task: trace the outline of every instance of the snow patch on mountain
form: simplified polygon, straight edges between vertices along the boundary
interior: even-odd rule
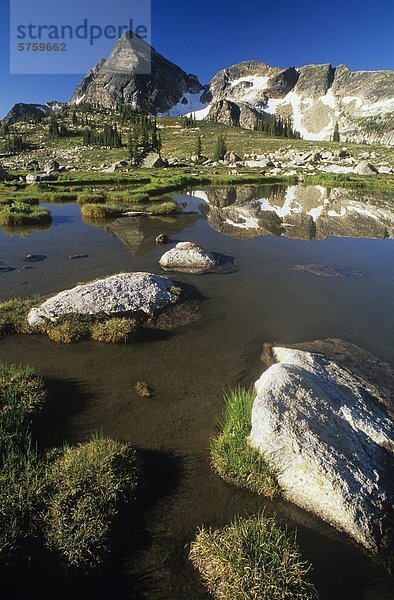
[[[185,116],[189,117],[193,116],[197,121],[203,120],[207,118],[209,114],[211,109],[211,105],[207,103],[206,107],[199,110],[194,111],[187,114]]]
[[[201,102],[202,92],[195,94],[189,93],[185,93],[178,103],[167,112],[169,113],[162,113],[157,116],[168,116],[172,117],[189,116],[192,114],[205,110],[208,107],[208,103]]]

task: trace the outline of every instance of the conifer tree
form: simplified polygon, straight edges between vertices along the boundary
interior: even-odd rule
[[[218,137],[216,146],[214,154],[214,159],[215,161],[219,161],[224,160],[227,150],[226,140],[222,134],[221,133]]]
[[[199,135],[197,138],[196,144],[195,155],[198,157],[199,161],[202,157],[202,137]]]
[[[50,137],[58,137],[59,135],[59,127],[58,123],[57,118],[53,115],[50,120],[49,125],[49,133]]]
[[[334,128],[333,137],[334,138],[332,138],[334,142],[340,142],[339,126],[337,121]]]

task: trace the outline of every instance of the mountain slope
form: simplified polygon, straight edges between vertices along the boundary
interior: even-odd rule
[[[394,144],[394,71],[369,71],[351,72],[344,64],[335,68],[328,64],[322,65],[309,65],[296,69],[292,67],[285,69],[273,68],[259,61],[250,61],[235,65],[218,73],[211,82],[208,93],[204,97],[210,101],[209,108],[202,113],[197,113],[197,118],[205,118],[209,113],[209,118],[228,124],[238,124],[244,127],[254,128],[258,120],[269,114],[273,114],[292,119],[294,127],[307,140],[330,140],[337,122],[343,139],[355,142],[367,141]]]
[[[86,76],[79,85],[72,97],[71,104],[78,104],[82,102],[97,103],[107,106],[113,106],[120,103],[128,103],[136,106],[154,115],[168,112],[182,101],[186,94],[201,95],[203,88],[196,76],[187,74],[179,67],[169,61],[158,53],[148,44],[133,33],[129,31],[124,33],[115,45],[108,59],[100,61]],[[186,96],[184,113],[188,109]]]
[[[35,119],[39,120],[57,113],[64,105],[64,103],[54,101],[46,104],[35,104],[19,103],[15,104],[1,122],[2,124],[10,126],[19,121]]]

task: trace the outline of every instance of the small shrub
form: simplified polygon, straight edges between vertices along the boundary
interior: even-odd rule
[[[137,461],[135,451],[127,444],[96,436],[88,443],[73,447],[65,446],[62,453],[58,455],[48,468],[47,479],[52,491],[44,521],[45,525],[44,533],[47,546],[58,555],[66,566],[80,568],[87,571],[101,564],[108,551],[111,524],[119,509],[123,503],[132,499],[135,495],[137,484]]]
[[[99,321],[92,323],[90,330],[90,335],[92,340],[97,342],[112,343],[126,343],[130,341],[137,325],[134,320],[125,318],[112,318],[105,321]]]
[[[211,456],[213,467],[222,478],[229,482],[251,490],[271,498],[278,494],[280,490],[274,471],[257,450],[248,445],[247,441],[251,428],[251,416],[254,398],[252,389],[235,388],[225,398],[226,406],[224,415],[219,424],[220,434],[211,442]]]
[[[215,598],[222,600],[311,600],[317,598],[316,590],[306,577],[310,567],[302,561],[296,541],[295,535],[279,527],[274,520],[261,514],[246,518],[237,518],[229,525],[216,531],[201,529],[191,546],[190,559],[199,571],[206,586]]]

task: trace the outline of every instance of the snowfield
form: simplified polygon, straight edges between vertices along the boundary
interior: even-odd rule
[[[201,98],[204,92],[200,92],[197,94],[185,93],[178,103],[167,113],[162,113],[157,116],[168,116],[172,117],[189,116],[195,113],[206,110],[208,106],[208,103],[202,103]],[[186,98],[187,102],[183,102]]]

